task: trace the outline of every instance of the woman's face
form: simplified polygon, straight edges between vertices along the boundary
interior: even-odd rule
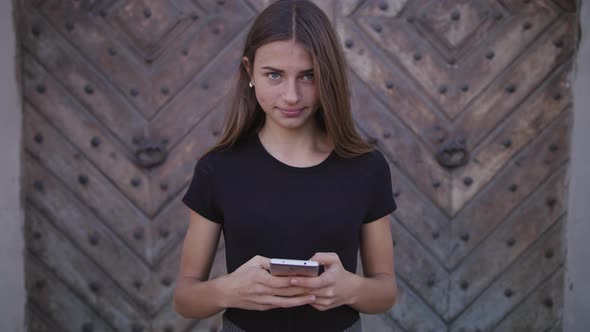
[[[287,129],[301,129],[308,126],[314,126],[314,114],[317,110],[319,105],[319,97],[314,79],[312,55],[300,44],[291,40],[279,41],[266,44],[257,49],[252,70],[250,74],[258,102],[266,115],[266,126],[277,126]],[[244,65],[249,68],[247,58],[244,58]]]

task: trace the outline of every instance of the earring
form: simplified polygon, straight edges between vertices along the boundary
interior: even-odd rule
[[[249,85],[250,89],[251,88],[254,86],[251,80],[248,85]]]

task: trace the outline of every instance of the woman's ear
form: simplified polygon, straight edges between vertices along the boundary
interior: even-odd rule
[[[242,59],[242,64],[244,67],[250,78],[251,81],[252,79],[252,74],[250,70],[251,66],[249,59],[245,56]]]

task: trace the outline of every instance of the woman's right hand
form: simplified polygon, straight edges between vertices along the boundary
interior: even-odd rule
[[[231,273],[226,276],[223,284],[226,307],[231,307],[252,310],[257,310],[262,311],[277,308],[288,308],[313,303],[316,297],[312,295],[306,295],[310,290],[305,288],[294,286],[290,284],[291,277],[279,277],[273,276],[268,272],[270,269],[270,259],[262,256],[256,256]]]

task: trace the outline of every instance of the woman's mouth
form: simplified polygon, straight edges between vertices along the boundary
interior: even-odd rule
[[[300,116],[303,112],[304,108],[278,108],[281,113],[286,117],[293,118],[291,117],[296,117]]]

